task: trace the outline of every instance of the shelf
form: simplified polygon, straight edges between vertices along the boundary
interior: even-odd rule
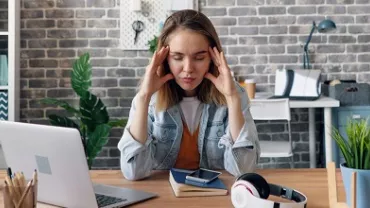
[[[20,49],[20,33],[21,19],[20,10],[22,1],[16,0],[4,0],[7,2],[8,24],[8,28],[0,27],[0,54],[4,54],[7,55],[8,67],[8,73],[7,83],[1,82],[0,87],[1,92],[6,92],[8,96],[7,120],[12,121],[18,121],[20,117],[20,72],[19,68],[21,68],[20,65],[19,53]],[[1,168],[1,159],[0,161],[0,170]],[[3,11],[6,11],[5,7]],[[9,83],[6,85],[4,84]]]

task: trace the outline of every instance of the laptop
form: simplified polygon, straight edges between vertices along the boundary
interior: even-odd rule
[[[35,168],[38,172],[38,201],[45,203],[64,207],[75,208],[91,208],[102,207],[106,208],[121,207],[156,197],[156,194],[125,188],[110,186],[99,184],[93,184],[90,177],[84,150],[78,129],[51,126],[16,122],[4,121],[0,121],[0,139],[6,163],[11,168],[13,172],[23,172],[26,178],[31,178]]]
[[[290,69],[277,69],[275,76],[275,86],[274,95],[268,98],[272,99],[287,98],[294,100],[307,100],[311,101],[315,100],[319,98],[321,94],[321,83],[320,81],[321,71],[319,70],[306,69],[302,70],[298,69],[294,70]]]

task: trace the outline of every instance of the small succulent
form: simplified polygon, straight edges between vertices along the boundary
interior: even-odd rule
[[[153,39],[152,39],[148,41],[149,50],[153,55],[154,53],[157,48],[158,37],[154,35]]]

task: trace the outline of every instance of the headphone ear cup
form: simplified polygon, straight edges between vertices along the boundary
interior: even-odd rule
[[[239,187],[243,187],[243,190],[248,191],[254,196],[260,198],[260,195],[258,191],[254,186],[254,185],[247,181],[243,180],[238,180],[240,181],[237,181],[233,184],[232,189],[235,188]]]
[[[247,208],[249,195],[253,195],[255,197],[260,198],[260,196],[257,190],[250,182],[242,180],[239,180],[234,183],[231,189],[231,197],[232,203],[235,208]]]
[[[259,174],[253,173],[247,173],[242,175],[236,180],[244,180],[250,182],[258,191],[260,197],[264,199],[266,199],[269,197],[270,193],[270,189],[269,185],[265,179],[261,176]]]

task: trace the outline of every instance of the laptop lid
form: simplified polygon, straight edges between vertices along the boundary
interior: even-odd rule
[[[38,173],[38,201],[55,205],[66,207],[98,207],[88,169],[83,147],[78,130],[76,129],[42,125],[30,124],[5,121],[0,121],[0,129],[1,135],[0,140],[3,150],[6,164],[12,168],[13,172],[23,172],[26,178],[31,178],[34,170],[37,169]]]
[[[302,70],[298,69],[294,70],[290,69],[277,69],[275,76],[274,97],[280,97],[298,99],[304,100],[309,99],[316,99],[320,97],[321,93],[321,85],[320,80],[321,70]]]

